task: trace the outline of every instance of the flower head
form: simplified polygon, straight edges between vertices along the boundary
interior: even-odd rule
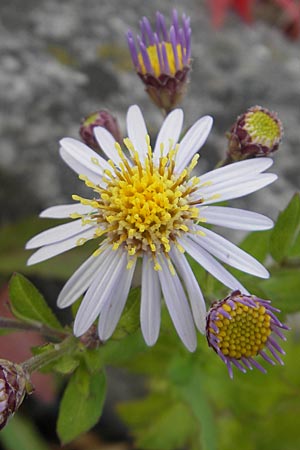
[[[21,366],[10,361],[0,359],[0,430],[4,427],[11,416],[17,411],[23,400],[25,395],[28,391],[30,385],[29,380],[29,375],[25,372]]]
[[[216,352],[225,363],[228,369],[231,379],[233,376],[232,367],[233,365],[243,372],[254,367],[266,374],[266,370],[254,359],[259,354],[269,363],[273,365],[277,362],[284,364],[278,354],[284,354],[283,349],[279,345],[274,338],[275,335],[285,341],[285,338],[280,329],[288,329],[288,327],[280,322],[273,312],[280,312],[271,305],[269,300],[263,300],[257,297],[248,295],[243,295],[240,291],[236,291],[223,300],[213,304],[208,314],[206,331],[208,343]],[[270,352],[270,356],[266,353],[266,349]]]
[[[206,222],[236,229],[255,230],[272,228],[272,221],[262,215],[228,207],[209,206],[215,202],[239,197],[255,191],[274,181],[275,175],[261,173],[273,163],[269,158],[241,162],[209,172],[199,178],[191,174],[198,160],[197,152],[206,140],[212,125],[212,119],[208,116],[201,118],[191,127],[179,144],[184,112],[177,108],[165,118],[153,148],[140,109],[134,105],[129,108],[127,116],[128,138],[124,139],[126,153],[105,128],[95,128],[95,136],[109,160],[107,161],[80,142],[70,138],[62,138],[60,153],[65,162],[74,170],[92,191],[90,198],[72,196],[76,203],[51,207],[41,213],[41,217],[70,218],[75,220],[43,232],[31,239],[27,244],[27,248],[42,247],[30,257],[28,264],[34,264],[52,257],[92,239],[96,240],[95,253],[73,274],[58,297],[59,307],[68,307],[85,292],[83,300],[75,318],[74,331],[77,336],[84,334],[99,315],[98,332],[101,340],[107,340],[114,331],[126,301],[137,261],[142,261],[141,290],[141,328],[147,344],[153,345],[159,335],[161,294],[164,299],[179,336],[190,351],[196,349],[196,336],[194,322],[201,333],[205,332],[205,303],[199,286],[184,254],[188,253],[211,274],[231,289],[245,289],[216,259],[259,277],[268,277],[268,272],[258,261],[225,239],[199,224]]]
[[[82,120],[80,128],[79,133],[82,139],[85,143],[96,151],[100,150],[99,145],[95,137],[93,132],[94,128],[100,126],[108,130],[119,144],[122,141],[121,134],[117,120],[112,114],[104,110],[100,110],[90,114]]]
[[[239,116],[228,134],[229,144],[228,155],[232,161],[236,161],[259,156],[268,156],[278,149],[283,134],[283,130],[281,122],[278,117],[277,114],[259,106],[255,106],[250,108],[243,114]]]
[[[168,31],[164,16],[158,11],[156,17],[156,29],[153,31],[148,19],[144,16],[140,23],[141,31],[141,37],[137,35],[137,46],[131,30],[128,32],[127,37],[129,47],[133,63],[138,74],[146,86],[146,90],[151,98],[158,107],[163,109],[168,112],[179,102],[185,90],[188,79],[188,73],[190,69],[191,49],[191,38],[190,19],[184,15],[182,17],[182,26],[180,26],[177,11],[174,9],[172,17],[172,25]]]

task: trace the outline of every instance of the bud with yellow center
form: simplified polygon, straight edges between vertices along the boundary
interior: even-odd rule
[[[242,295],[240,291],[236,291],[223,300],[213,304],[208,314],[207,321],[207,339],[209,344],[226,364],[231,378],[233,377],[232,367],[233,365],[243,372],[254,367],[265,373],[266,371],[254,358],[259,354],[268,362],[273,365],[276,361],[283,365],[283,363],[278,353],[283,354],[285,353],[274,338],[275,335],[285,341],[285,338],[280,329],[288,329],[288,327],[280,322],[274,313],[280,311],[270,305],[270,301],[261,299],[254,296]],[[270,356],[266,353],[266,349],[270,352]]]
[[[146,90],[154,103],[160,108],[167,112],[173,109],[180,100],[185,92],[191,60],[191,38],[190,19],[184,15],[182,17],[182,26],[179,25],[178,15],[175,9],[172,16],[172,25],[168,31],[164,17],[161,13],[157,12],[156,19],[156,28],[154,32],[148,20],[145,16],[140,22],[141,30],[141,36],[136,37],[138,44],[136,45],[132,32],[128,31],[127,38],[129,47],[133,63],[138,74],[146,86]]]
[[[229,142],[227,157],[231,162],[262,156],[270,156],[273,152],[277,150],[281,141],[283,133],[282,125],[276,113],[272,112],[265,108],[259,106],[255,106],[250,108],[243,114],[239,116],[227,135]]]
[[[10,361],[0,359],[0,430],[4,427],[11,416],[17,411],[23,400],[26,393],[32,393],[32,386],[30,382],[29,375],[21,366]]]

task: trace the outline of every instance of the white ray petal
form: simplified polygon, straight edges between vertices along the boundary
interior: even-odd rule
[[[270,158],[261,157],[234,163],[228,165],[217,169],[215,169],[200,176],[200,182],[203,183],[211,182],[215,185],[218,183],[224,182],[228,180],[252,177],[257,174],[262,172],[269,168],[273,164],[273,160]]]
[[[78,158],[74,158],[72,154],[71,156],[64,148],[60,148],[59,151],[61,157],[68,166],[79,175],[85,175],[92,182],[97,185],[101,185],[102,183],[102,171],[99,170],[96,174],[95,170],[90,170],[86,165],[79,161],[78,162]]]
[[[232,275],[212,256],[205,250],[196,243],[190,239],[191,235],[189,235],[189,238],[183,238],[179,239],[178,241],[187,252],[193,258],[208,272],[226,286],[233,290],[239,290],[246,295],[248,292],[238,280]]]
[[[228,207],[215,206],[201,207],[200,205],[200,216],[205,218],[206,222],[210,224],[222,226],[234,229],[245,230],[265,230],[269,229],[273,227],[273,221],[267,217],[261,214],[240,209]]]
[[[206,228],[199,226],[195,226],[195,229],[205,233],[204,237],[190,234],[190,238],[211,254],[225,263],[242,271],[262,278],[268,278],[269,274],[263,265],[250,255],[226,239]]]
[[[114,138],[109,131],[102,127],[95,127],[93,131],[100,147],[104,152],[108,158],[114,162],[114,164],[118,166],[122,161],[122,159],[119,155],[117,150],[115,146],[116,142],[115,138]],[[124,154],[124,158],[127,159],[125,156]]]
[[[182,341],[189,351],[193,352],[196,349],[197,343],[196,335],[193,318],[191,312],[185,293],[180,280],[177,274],[172,275],[169,268],[165,257],[162,257],[159,261],[162,267],[162,270],[158,271],[159,278],[163,294],[168,310],[177,332]]]
[[[29,240],[26,244],[25,249],[32,249],[47,245],[53,244],[62,241],[78,234],[86,230],[91,228],[91,224],[82,225],[82,220],[78,219],[49,229],[42,232],[38,234]]]
[[[268,173],[259,175],[252,179],[246,181],[240,180],[238,183],[233,181],[226,186],[222,186],[221,183],[218,185],[206,190],[201,188],[197,192],[199,199],[199,193],[204,199],[202,205],[206,205],[218,202],[242,197],[249,194],[254,192],[270,184],[277,179],[277,175]]]
[[[116,290],[109,300],[105,303],[101,312],[98,324],[98,330],[99,338],[103,341],[107,340],[114,332],[123,310],[127,299],[132,280],[133,275],[135,270],[136,260],[130,269],[125,268],[123,272],[117,282]]]
[[[76,316],[74,324],[74,333],[76,336],[80,336],[85,333],[95,320],[100,313],[105,303],[111,299],[114,294],[114,290],[115,290],[123,271],[126,270],[127,258],[127,254],[124,252],[120,252],[111,250],[110,254],[108,254],[107,259],[103,265],[101,265],[101,269],[84,297]]]
[[[127,118],[127,129],[129,138],[133,144],[135,149],[138,153],[141,161],[143,162],[147,154],[148,148],[146,140],[148,133],[144,119],[140,109],[137,105],[133,105],[128,109]]]
[[[141,293],[141,306],[140,310],[141,328],[145,341],[150,346],[154,345],[157,340],[159,334],[161,315],[161,296],[160,285],[157,271],[154,270],[153,265],[153,261],[145,254],[143,257],[142,276]]]
[[[208,116],[204,116],[197,121],[188,131],[182,140],[180,146],[176,161],[175,172],[181,172],[189,163],[197,151],[202,147],[206,140],[211,130],[212,125],[213,121],[212,117]]]
[[[175,147],[179,139],[182,127],[183,119],[183,111],[180,109],[175,109],[166,117],[162,125],[157,138],[153,154],[153,158],[155,162],[158,162],[161,155],[161,147],[163,156],[166,156],[170,149]]]
[[[79,141],[72,138],[62,138],[60,142],[61,147],[65,149],[68,153],[79,161],[83,164],[85,164],[88,169],[93,170],[97,173],[102,172],[106,169],[110,170],[110,166],[106,160],[93,150],[83,143]]]
[[[101,265],[105,262],[108,252],[112,250],[110,248],[106,248],[99,256],[90,256],[74,273],[64,286],[59,295],[57,301],[57,305],[61,308],[65,308],[69,306],[77,300],[89,287],[97,276]]]
[[[68,204],[53,206],[46,209],[41,212],[39,216],[43,218],[69,218],[71,214],[78,214],[82,215],[91,213],[93,210],[92,206],[87,205],[83,205],[80,203],[75,203],[73,204]]]
[[[206,307],[205,303],[200,287],[186,258],[175,246],[170,253],[171,258],[176,268],[177,272],[182,280],[185,286],[190,302],[195,323],[197,327],[202,334],[205,334],[206,324]]]
[[[86,231],[81,232],[76,235],[62,241],[54,244],[48,245],[42,247],[34,253],[27,261],[27,265],[32,265],[44,261],[57,255],[67,251],[77,246],[79,239],[84,239],[88,240],[94,238],[94,227],[89,227],[91,228],[84,230]]]

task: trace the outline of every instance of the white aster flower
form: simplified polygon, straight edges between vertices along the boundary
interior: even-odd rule
[[[212,126],[212,118],[208,116],[200,118],[189,130],[178,145],[178,141],[182,129],[183,113],[181,109],[174,110],[165,119],[159,133],[153,151],[141,111],[135,104],[129,108],[127,116],[128,138],[123,141],[127,149],[126,154],[107,130],[101,127],[95,128],[95,136],[109,160],[103,158],[79,141],[69,138],[62,139],[60,153],[63,159],[93,191],[90,199],[72,196],[77,203],[51,207],[41,212],[41,217],[62,218],[70,217],[75,220],[43,232],[31,239],[27,244],[28,249],[41,247],[29,258],[28,264],[34,264],[57,255],[92,239],[97,239],[95,252],[82,264],[66,283],[58,298],[58,307],[65,308],[75,302],[81,295],[85,294],[75,319],[74,332],[77,337],[84,334],[99,315],[98,330],[100,340],[107,340],[114,331],[126,301],[138,259],[142,260],[140,317],[143,336],[148,345],[153,345],[159,336],[161,297],[163,297],[178,334],[187,348],[193,352],[196,347],[195,325],[201,333],[205,333],[206,313],[205,303],[200,288],[186,259],[185,252],[189,254],[207,271],[229,288],[247,294],[246,289],[221,265],[220,261],[247,273],[264,278],[268,277],[268,271],[251,256],[227,240],[200,224],[206,223],[225,226],[233,229],[254,230],[270,229],[273,224],[271,220],[259,214],[229,207],[209,206],[215,202],[237,198],[253,192],[276,180],[276,175],[261,173],[273,164],[269,158],[247,160],[214,170],[198,178],[191,173],[198,160],[197,152],[205,142]]]

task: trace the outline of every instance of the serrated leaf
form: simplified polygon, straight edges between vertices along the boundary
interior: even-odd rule
[[[300,287],[300,269],[280,269],[282,270],[273,273],[270,279],[264,281],[260,283],[260,286],[265,293],[265,298],[272,300],[272,303],[282,311],[282,312],[287,313],[293,312],[300,311],[300,301],[299,297]]]
[[[9,295],[13,312],[16,317],[24,321],[31,323],[36,322],[41,323],[55,329],[62,330],[62,327],[57,318],[47,304],[44,298],[32,283],[21,274],[15,274],[11,279],[9,285]]]
[[[91,428],[97,423],[101,415],[105,397],[106,387],[105,377],[103,372],[98,372],[91,375],[87,370],[80,366],[72,376],[64,392],[60,407],[57,425],[57,432],[62,444],[66,444]]]
[[[288,254],[294,243],[299,231],[300,225],[300,198],[298,193],[293,196],[293,197],[288,205],[285,210],[280,213],[277,221],[271,235],[270,244],[270,252],[273,258],[279,263],[283,261]]]

